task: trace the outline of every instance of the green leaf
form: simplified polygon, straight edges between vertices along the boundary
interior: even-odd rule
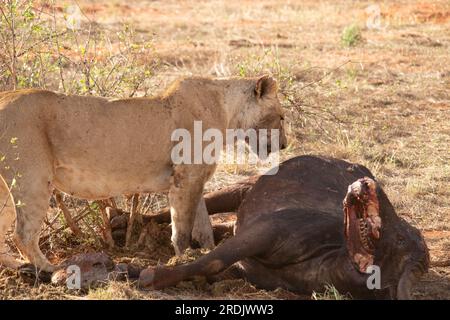
[[[21,207],[25,206],[25,202],[24,204],[21,200],[18,200],[16,204],[16,207]]]
[[[25,21],[29,21],[34,19],[35,17],[35,15],[33,11],[32,7],[27,7],[23,13],[24,14],[22,14],[25,19]]]
[[[42,26],[38,25],[33,25],[31,28],[32,31],[35,32],[39,32],[43,30]]]

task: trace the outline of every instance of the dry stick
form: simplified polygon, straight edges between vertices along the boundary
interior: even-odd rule
[[[0,5],[0,10],[3,16],[9,27],[9,31],[11,32],[11,52],[7,52],[10,54],[10,60],[11,58],[9,69],[10,69],[13,83],[13,89],[15,90],[17,86],[17,75],[16,71],[17,55],[16,40],[16,36],[15,21],[13,11],[13,5],[12,1],[10,1],[6,4],[9,6],[10,21],[6,16],[6,15]]]
[[[111,207],[114,207],[112,208],[117,209],[117,205],[115,200],[112,196],[110,199],[109,197],[109,200]]]
[[[140,211],[142,215],[145,215],[151,208],[152,203],[155,196],[154,194],[148,193],[147,193],[142,203]],[[147,235],[149,232],[149,224],[146,224],[142,229],[137,242],[137,247],[140,248],[143,246]]]
[[[338,66],[325,74],[325,75],[320,78],[319,79],[309,83],[301,87],[299,90],[301,90],[314,84],[319,82],[328,76],[332,74],[339,69],[345,65],[352,62],[351,60],[347,60],[347,61]]]
[[[17,55],[18,58],[24,55],[32,50],[38,45],[50,40],[54,38],[56,38],[56,39],[61,36],[67,34],[67,31],[63,31],[65,32],[56,33],[52,35],[46,37],[34,43],[19,53]]]
[[[431,267],[446,267],[450,266],[450,259],[446,259],[448,260],[438,261],[433,261],[430,263]]]
[[[47,216],[44,220],[44,222],[47,227],[45,230],[50,229],[55,230],[55,227],[54,229],[53,225],[55,221],[59,216],[62,212],[60,210],[57,215],[50,221],[49,220]]]
[[[58,53],[58,67],[61,83],[63,90],[64,94],[65,93],[67,92],[65,82],[62,64],[62,57],[61,53],[59,40],[59,36],[56,36],[55,39],[56,48]],[[57,24],[56,19],[55,6],[52,6],[53,12],[53,23],[55,34],[56,32]]]
[[[353,62],[350,60],[346,61],[340,65],[332,69],[317,80],[311,82],[305,85],[298,89],[298,90],[302,90],[313,85],[322,81],[323,79],[332,74],[344,66]],[[341,119],[332,112],[329,110],[324,110],[329,114],[339,123],[347,123]],[[297,109],[301,109],[298,105],[292,98],[288,97],[287,98],[287,99],[292,106],[294,106],[294,110]],[[315,113],[302,110],[303,113],[309,113],[310,115],[314,115],[315,117],[319,117],[319,115]],[[326,132],[327,131],[322,128],[319,123],[319,127]],[[287,91],[288,94],[293,92]],[[320,116],[320,117],[324,119],[324,117]],[[318,124],[317,120],[316,123]]]
[[[61,193],[56,190],[54,191],[56,202],[60,210],[62,211],[68,226],[75,236],[79,237],[83,236],[81,230],[74,220],[73,220],[69,211],[65,205],[63,201]]]
[[[127,228],[126,237],[126,242],[125,247],[128,248],[130,247],[131,237],[133,229],[134,223],[138,215],[138,211],[137,208],[139,201],[139,194],[134,194],[132,197],[132,202],[130,216]]]
[[[41,245],[45,243],[49,239],[51,234],[59,232],[65,229],[66,227],[67,226],[62,226],[58,228],[43,236],[40,236],[40,243]],[[91,213],[91,212],[88,206],[80,212],[80,214],[73,219],[76,222],[78,222]],[[60,214],[59,212],[58,214],[50,223],[50,224],[54,225],[53,224],[56,219]],[[50,228],[48,226],[46,229],[41,232],[41,235]]]
[[[97,238],[98,233],[90,223],[87,223],[85,220],[85,225],[93,239],[98,240],[98,236]],[[102,226],[99,226],[102,232],[103,236],[99,241],[102,246],[105,244],[104,235],[105,237],[104,229],[103,231]],[[97,212],[93,211],[91,209],[87,211],[92,214],[97,215]]]
[[[125,199],[125,211],[127,212],[131,212],[132,201],[134,194],[126,194],[124,195]]]
[[[62,211],[60,211],[49,221],[43,221],[46,223],[47,227],[41,231],[40,236],[45,233],[48,229],[52,229],[54,231],[58,230],[54,228],[53,229],[53,225],[59,217],[61,215]]]
[[[148,224],[144,226],[139,236],[137,244],[137,247],[140,248],[142,247],[145,241],[146,237],[149,232],[150,224]]]
[[[33,35],[33,32],[22,32],[22,34],[18,51],[18,58],[21,54],[20,53],[25,45],[30,43]],[[41,16],[43,12],[43,8],[44,4],[42,4],[40,11],[37,7],[33,9],[35,13],[36,11],[38,14],[34,16],[34,20],[33,25],[35,26],[39,26],[44,23]]]
[[[150,201],[151,194],[149,193],[148,192],[145,196],[144,200],[142,202],[141,208],[141,212],[144,216],[148,210],[151,204],[151,199]]]
[[[158,204],[159,210],[157,213],[153,213],[151,218],[152,220],[144,225],[144,226],[141,232],[137,243],[137,247],[139,248],[143,246],[147,235],[151,232],[150,231],[152,221],[153,221],[158,224],[164,223],[166,222],[170,223],[170,208],[165,208],[161,210],[159,205]],[[148,204],[144,212],[144,214],[148,212],[151,208],[154,198],[155,200],[155,195],[153,194],[148,194],[144,203],[144,205],[148,198],[149,199],[150,199]],[[165,219],[168,215],[169,217],[169,222]]]
[[[99,205],[101,214],[102,216],[103,224],[103,228],[102,233],[103,231],[103,237],[106,243],[110,248],[114,248],[115,244],[113,239],[112,236],[112,231],[110,221],[106,212],[106,203],[103,201],[97,201],[98,205]]]
[[[8,192],[9,194],[8,198],[7,196],[1,208],[0,209],[0,214],[4,210],[8,203],[8,201],[11,201],[12,197],[12,196],[11,192],[13,187],[13,183],[10,184],[12,185],[8,187]]]

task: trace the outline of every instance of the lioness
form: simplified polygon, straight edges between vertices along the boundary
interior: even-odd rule
[[[259,78],[233,79],[186,78],[177,81],[162,95],[152,98],[139,98],[112,100],[97,97],[71,96],[40,90],[26,90],[0,93],[0,151],[2,159],[0,170],[0,265],[17,268],[22,263],[8,254],[5,242],[5,234],[16,218],[14,241],[23,257],[40,269],[51,272],[55,268],[41,252],[38,244],[40,228],[47,211],[49,199],[54,188],[79,198],[90,199],[103,199],[124,194],[168,191],[173,230],[172,241],[178,255],[190,245],[191,236],[204,247],[214,246],[211,226],[202,196],[204,185],[214,172],[216,164],[174,164],[171,158],[171,150],[174,144],[170,136],[175,129],[184,128],[192,132],[194,121],[202,121],[203,129],[214,128],[224,131],[228,128],[244,129],[255,128],[280,129],[280,148],[284,147],[286,140],[282,126],[283,112],[277,96],[277,85],[275,80],[267,75]]]

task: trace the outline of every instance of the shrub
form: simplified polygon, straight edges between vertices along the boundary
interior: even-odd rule
[[[147,94],[154,71],[158,66],[152,40],[137,36],[132,28],[125,24],[116,32],[104,29],[94,22],[84,19],[75,24],[64,10],[50,2],[42,1],[40,8],[31,0],[5,0],[0,3],[0,90],[4,90],[37,87],[77,94],[93,94],[103,96],[118,96],[122,97]]]
[[[346,27],[343,31],[341,38],[341,40],[344,46],[351,47],[357,45],[362,39],[361,31],[359,27],[355,24]]]

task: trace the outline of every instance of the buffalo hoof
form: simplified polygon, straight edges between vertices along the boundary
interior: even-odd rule
[[[139,280],[138,283],[138,287],[141,289],[145,289],[149,290],[154,289],[154,284],[155,274],[156,268],[152,267],[148,267],[140,272]]]
[[[22,265],[21,265],[18,270],[19,275],[24,282],[33,285],[40,282],[45,283],[50,283],[51,279],[52,273],[47,271],[39,270],[33,264],[27,263]]]

